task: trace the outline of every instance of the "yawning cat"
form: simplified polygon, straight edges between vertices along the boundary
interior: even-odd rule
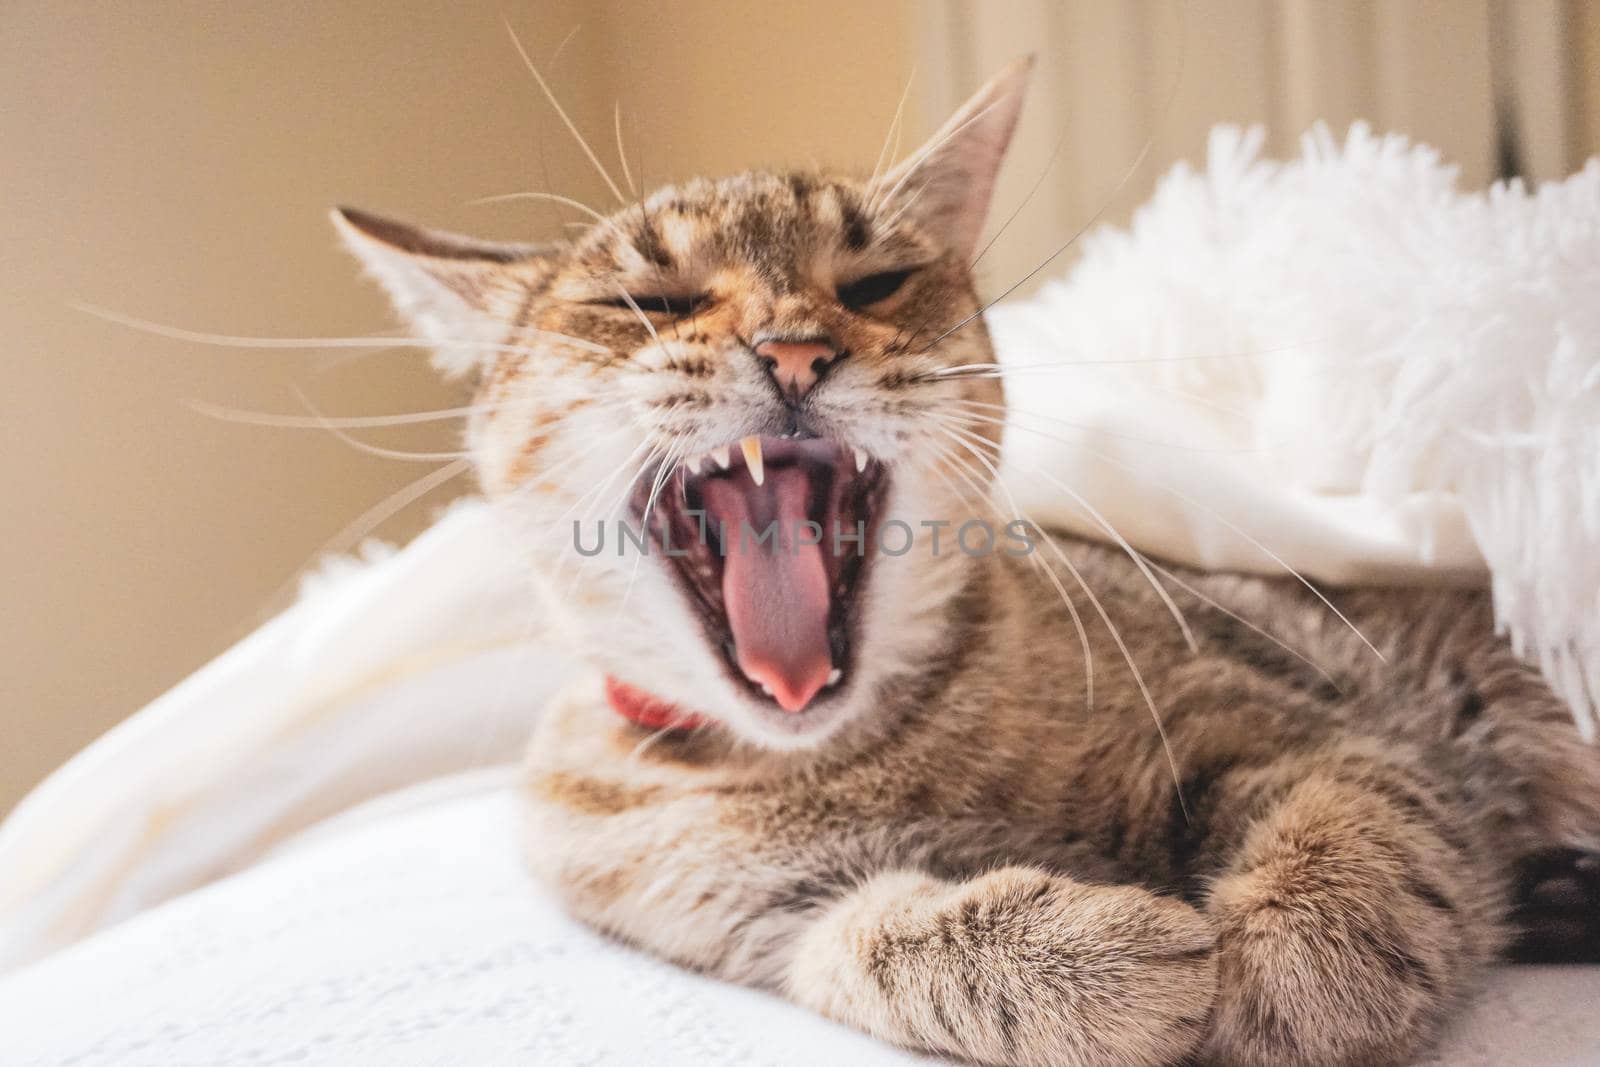
[[[890,1041],[994,1064],[1393,1064],[1417,1056],[1503,951],[1582,954],[1595,948],[1595,870],[1587,851],[1600,845],[1600,753],[1581,742],[1564,707],[1494,634],[1486,592],[1353,590],[1324,601],[1298,582],[1174,571],[1163,580],[1130,553],[1022,525],[996,472],[1005,400],[969,270],[997,171],[1021,105],[1028,64],[1001,72],[907,161],[883,174],[754,173],[663,188],[558,246],[490,245],[341,211],[341,232],[451,369],[477,382],[469,441],[483,490],[521,530],[543,613],[596,672],[547,711],[530,753],[526,848],[532,866],[586,922],[685,966],[767,988]]]

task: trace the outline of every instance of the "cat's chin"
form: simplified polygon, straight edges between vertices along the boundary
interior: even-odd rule
[[[883,466],[859,451],[817,437],[759,437],[718,449],[676,467],[665,479],[642,477],[633,502],[635,517],[648,529],[651,545],[701,629],[706,646],[741,699],[741,711],[765,742],[785,748],[827,735],[842,720],[853,684],[854,653],[860,641],[860,607],[872,568],[878,520],[889,479]]]
[[[769,701],[743,701],[738,718],[723,724],[742,740],[759,747],[775,751],[799,751],[816,748],[828,741],[856,717],[857,710],[846,692],[817,701],[796,713],[786,712]]]

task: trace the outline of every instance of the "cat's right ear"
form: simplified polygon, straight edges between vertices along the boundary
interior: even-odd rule
[[[359,210],[340,207],[330,214],[344,243],[388,294],[395,308],[419,336],[437,344],[435,364],[448,375],[469,373],[481,362],[486,350],[473,345],[501,338],[533,288],[546,278],[557,246],[492,242],[412,226]]]

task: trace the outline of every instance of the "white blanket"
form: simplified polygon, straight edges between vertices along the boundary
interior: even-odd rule
[[[1503,620],[1588,724],[1600,682],[1600,298],[1600,163],[1532,198],[1517,191],[1464,197],[1431,152],[1355,130],[1342,150],[1321,133],[1308,138],[1304,159],[1279,167],[1254,160],[1253,141],[1219,130],[1207,173],[1173,172],[1129,232],[1093,235],[1079,267],[1032,299],[990,313],[1014,412],[1005,475],[1024,511],[1104,538],[1108,522],[1144,552],[1203,565],[1274,571],[1284,563],[1319,581],[1484,581],[1486,560]],[[373,795],[469,767],[512,760],[543,700],[573,668],[541,643],[514,544],[483,503],[460,505],[404,551],[329,576],[289,611],[85,751],[33,793],[0,828],[0,974],[251,864],[291,835]],[[130,976],[182,963],[162,940],[192,929],[240,950],[209,957],[206,989],[221,1001],[297,968],[328,980],[340,942],[306,887],[366,884],[355,859],[392,874],[458,844],[444,813],[417,842],[374,826],[341,858],[310,847],[17,974],[0,1006],[8,1023],[26,995],[36,1048],[65,1049],[66,1008],[41,995],[123,977],[132,1004],[182,1004],[183,990],[151,980],[149,994]],[[467,884],[396,901],[389,929],[463,935],[481,901]],[[510,828],[478,813],[472,863],[498,863],[502,889],[513,863]],[[308,954],[253,970],[243,947],[260,942],[271,929]],[[248,1015],[221,1013],[205,1039],[250,1045]],[[368,951],[378,950],[384,912],[344,913]],[[134,1041],[139,1027],[107,996],[108,1041]],[[1537,995],[1557,1009],[1566,995],[1542,978]],[[563,966],[577,966],[595,942],[576,940]],[[1593,991],[1591,972],[1571,971],[1578,989]],[[1542,1010],[1537,1029],[1559,1038]],[[639,974],[665,973],[638,959]],[[308,934],[293,942],[284,921]]]
[[[145,914],[0,981],[0,1062],[9,1067],[213,1067],[293,1063],[307,1067],[430,1067],[463,1063],[479,1067],[807,1067],[820,1063],[887,1067],[934,1062],[839,1027],[770,996],[692,975],[610,943],[566,917],[528,876],[507,844],[515,832],[514,796],[503,773],[480,773],[417,788],[319,828],[242,874]],[[1600,1061],[1600,1035],[1592,1011],[1600,996],[1600,969],[1508,968],[1499,974],[1475,1015],[1454,1031],[1433,1062],[1438,1067],[1591,1067]]]

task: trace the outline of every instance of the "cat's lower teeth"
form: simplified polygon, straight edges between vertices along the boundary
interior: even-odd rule
[[[830,687],[838,684],[842,677],[842,669],[838,668],[834,668],[830,673],[825,684]]]

